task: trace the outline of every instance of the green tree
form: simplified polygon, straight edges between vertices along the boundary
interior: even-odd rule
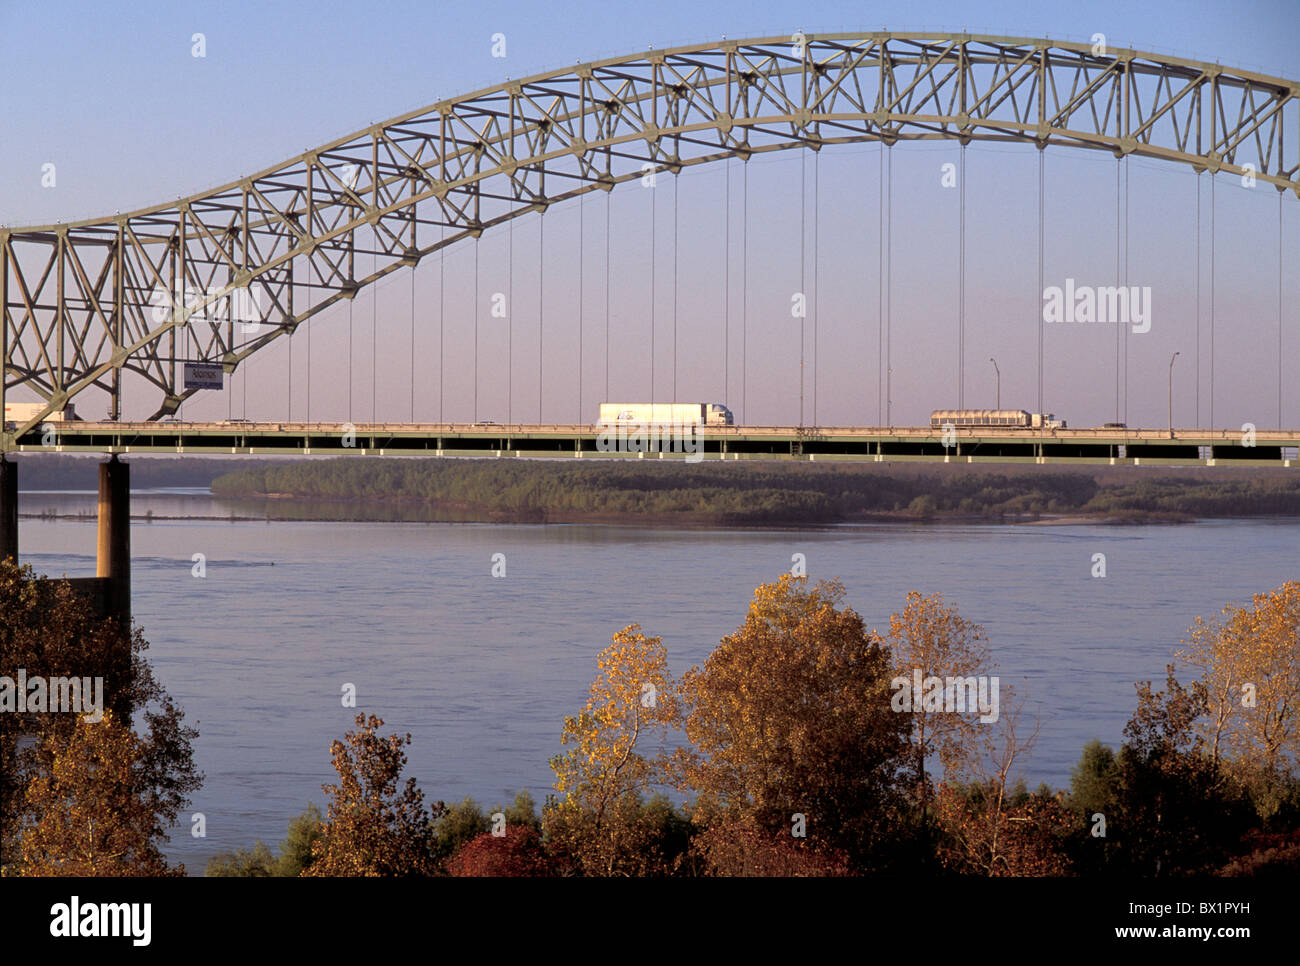
[[[1116,756],[1113,750],[1099,740],[1094,739],[1085,745],[1080,760],[1071,770],[1071,785],[1069,804],[1076,811],[1086,816],[1099,812],[1104,812],[1114,801],[1118,776]]]
[[[444,865],[464,844],[491,830],[491,823],[478,804],[468,796],[464,801],[447,807],[440,804],[435,810],[438,814],[434,827],[434,855],[440,866]]]
[[[278,856],[259,839],[253,847],[217,853],[209,860],[204,873],[206,877],[297,877],[313,861],[312,846],[320,837],[323,820],[319,807],[309,803],[307,810],[290,820],[286,839],[280,845]]]
[[[531,828],[540,833],[541,829],[541,820],[537,813],[536,803],[530,792],[525,789],[518,792],[509,806],[498,806],[493,809],[494,813],[499,812],[503,814],[508,827],[522,826]]]
[[[309,804],[306,810],[291,820],[288,827],[286,839],[281,843],[275,873],[280,876],[291,877],[299,876],[313,861],[313,847],[322,834],[323,818],[319,808],[313,804]]]
[[[278,860],[270,848],[259,840],[251,847],[219,852],[209,859],[204,872],[205,877],[273,877],[278,875]]]

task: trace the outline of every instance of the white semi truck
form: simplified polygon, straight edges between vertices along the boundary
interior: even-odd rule
[[[601,403],[599,409],[599,424],[609,426],[621,424],[634,425],[681,425],[694,424],[708,426],[734,426],[734,416],[725,405],[713,403]]]
[[[46,404],[39,402],[6,402],[4,408],[4,421],[6,425],[12,423],[16,425],[24,423],[39,414]],[[69,403],[64,406],[63,410],[51,413],[44,418],[46,422],[58,422],[78,420],[73,405]]]

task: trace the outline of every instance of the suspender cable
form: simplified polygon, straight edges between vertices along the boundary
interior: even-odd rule
[[[415,334],[416,268],[414,262],[411,267],[410,279],[411,283],[410,298],[410,403],[411,422],[415,423]]]
[[[1201,369],[1200,355],[1201,339],[1201,276],[1202,272],[1201,253],[1201,171],[1196,169],[1196,243],[1195,247],[1196,265],[1195,271],[1196,281],[1195,297],[1196,301],[1196,346],[1195,357],[1196,379],[1195,399],[1196,407],[1196,425],[1200,428],[1200,403]]]
[[[1115,199],[1116,203],[1115,212],[1116,243],[1115,248],[1115,274],[1117,287],[1123,284],[1121,267],[1122,263],[1122,219],[1121,196],[1121,171],[1122,159],[1117,158]],[[1120,386],[1121,382],[1121,341],[1123,337],[1122,326],[1119,319],[1115,319],[1116,335],[1115,358],[1116,364],[1115,387],[1115,422],[1121,422]]]
[[[605,401],[610,401],[609,388],[609,374],[610,342],[609,337],[610,317],[610,218],[612,189],[606,191],[605,220],[605,346]]]
[[[886,226],[886,289],[885,338],[886,360],[886,417],[888,425],[892,427],[892,143],[887,152],[887,203]]]
[[[680,175],[675,173],[674,177],[673,208],[673,258],[672,345],[673,361],[672,402],[676,402],[678,398],[677,391],[677,333],[678,311],[678,195]]]
[[[539,365],[539,380],[538,395],[539,401],[538,420],[539,424],[543,422],[544,341],[544,256],[545,252],[544,233],[544,210],[539,216],[539,266],[538,289],[539,339],[538,361]]]
[[[585,290],[584,285],[584,213],[585,195],[578,198],[579,232],[579,249],[578,270],[579,280],[578,303],[578,322],[579,334],[578,357],[578,416],[577,423],[582,423],[583,381],[584,374],[583,365],[584,303]]]
[[[1209,337],[1209,376],[1210,380],[1209,403],[1209,412],[1210,428],[1215,429],[1215,396],[1214,383],[1215,357],[1214,353],[1215,345],[1215,265],[1215,186],[1216,180],[1212,172],[1210,182],[1211,189],[1210,220],[1211,237],[1210,252]]]
[[[1128,155],[1125,155],[1125,286],[1128,287]],[[1123,416],[1123,424],[1128,425],[1128,325],[1121,325],[1125,339],[1125,416]],[[1128,295],[1128,317],[1132,318],[1132,290]]]
[[[748,165],[748,155],[745,156],[742,171],[742,237],[741,241],[742,255],[742,402],[741,407],[743,418],[748,419],[747,405],[747,314],[748,296],[747,273],[748,254],[747,241],[748,209],[747,205]]]
[[[818,387],[819,365],[819,316],[818,303],[820,295],[819,280],[819,152],[814,152],[814,204],[813,219],[814,223],[813,254],[813,310],[814,356],[813,405],[813,425],[818,426]]]
[[[650,201],[651,217],[650,273],[650,399],[652,406],[655,401],[655,338],[656,304],[656,211],[655,174],[652,172]]]
[[[729,385],[729,338],[730,316],[730,178],[731,159],[727,158],[724,162],[724,319],[724,388],[723,403],[730,406]]]
[[[799,425],[802,429],[804,423],[804,358],[805,320],[807,308],[807,294],[805,282],[806,259],[805,255],[806,233],[806,165],[807,147],[800,151],[800,244],[799,295],[802,304],[800,313],[799,334],[800,347],[799,360]]]
[[[512,424],[512,390],[513,386],[512,371],[513,331],[513,227],[514,223],[512,198],[511,205],[511,216],[508,223],[507,307],[506,311],[507,323],[507,424]]]
[[[292,422],[292,348],[293,330],[290,328],[290,336],[288,340],[287,388],[288,396],[287,406],[288,420]],[[294,276],[291,259],[288,268],[289,296],[289,317],[292,318],[293,311],[292,300],[293,278]],[[184,412],[183,408],[178,408],[178,415],[183,418]],[[188,334],[188,325],[186,331]]]
[[[478,422],[478,382],[479,318],[479,303],[480,297],[479,274],[480,236],[475,236],[474,247],[474,276],[473,299],[473,331],[474,335],[473,364],[473,404],[472,409],[474,422]]]
[[[372,256],[372,271],[376,276],[372,291],[372,422],[378,422],[377,415],[377,309],[379,289],[379,284],[377,278],[377,257],[378,241],[377,236],[374,240],[377,248]]]
[[[348,422],[352,422],[353,414],[352,404],[353,400],[352,388],[353,380],[353,308],[355,297],[355,290],[354,288],[348,301],[348,381]],[[355,272],[350,272],[350,279],[355,286]]]
[[[966,228],[965,193],[966,157],[967,144],[961,143],[959,157],[959,299],[958,326],[958,409],[964,409],[964,346],[965,312],[965,250]]]
[[[307,420],[310,424],[312,420],[312,326],[308,324],[307,329]],[[307,259],[307,278],[308,282],[307,293],[307,310],[311,312],[312,302],[312,292],[311,288],[312,266],[311,259]]]
[[[1038,154],[1038,285],[1035,300],[1037,324],[1038,367],[1037,371],[1038,387],[1037,397],[1038,401],[1037,413],[1045,413],[1043,394],[1044,326],[1041,309],[1044,285],[1044,149],[1040,143]]]
[[[445,269],[446,249],[444,244],[439,250],[439,399],[439,422],[445,422],[444,404],[445,400],[444,384],[445,380],[444,355],[445,305]],[[440,229],[440,240],[445,242],[445,226]]]
[[[310,424],[312,420],[312,325],[307,325],[307,420]],[[312,300],[312,288],[311,284],[312,272],[312,261],[308,258],[307,263],[307,313],[311,316]]]
[[[1283,338],[1282,333],[1283,325],[1283,196],[1279,190],[1278,195],[1278,243],[1279,261],[1278,284],[1278,418],[1277,426],[1280,431],[1284,426],[1283,417]]]

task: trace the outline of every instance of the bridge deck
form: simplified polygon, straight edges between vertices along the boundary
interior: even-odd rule
[[[1048,429],[969,428],[945,432],[929,427],[818,427],[764,426],[698,427],[684,439],[668,431],[639,436],[582,424],[400,423],[234,422],[54,422],[35,427],[17,439],[5,436],[6,451],[162,455],[173,454],[291,456],[333,455],[628,458],[837,461],[904,461],[1166,465],[1297,466],[1300,430],[1257,430],[1251,438],[1236,430],[1176,429]]]

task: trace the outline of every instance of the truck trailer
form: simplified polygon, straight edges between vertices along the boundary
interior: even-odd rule
[[[713,403],[601,403],[599,409],[598,424],[608,426],[621,424],[634,425],[682,425],[727,426],[734,425],[733,413],[724,405]]]
[[[44,409],[46,404],[42,402],[12,402],[6,401],[4,408],[4,421],[6,425],[11,423],[18,425],[25,423],[36,416]],[[45,417],[45,422],[61,422],[79,420],[71,403],[65,405],[62,411],[56,411],[49,414]]]

